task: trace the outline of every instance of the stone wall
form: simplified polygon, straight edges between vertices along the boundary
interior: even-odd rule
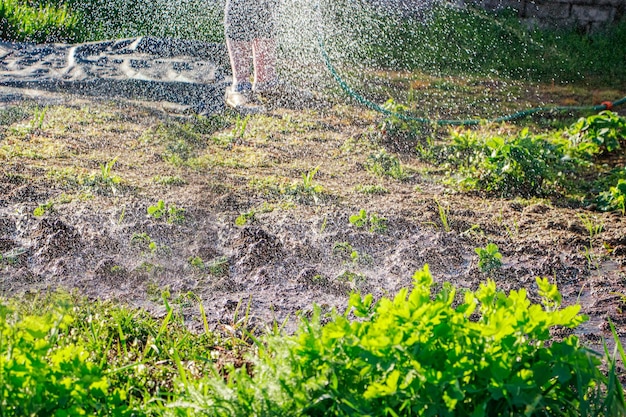
[[[530,26],[549,27],[575,27],[586,32],[596,31],[621,20],[626,14],[626,0],[363,0],[369,3],[390,11],[406,14],[420,13],[438,2],[449,2],[461,7],[466,4],[474,4],[488,10],[500,10],[508,8],[515,10],[519,17]]]
[[[575,27],[587,32],[597,31],[624,18],[626,11],[626,0],[465,0],[465,3],[473,3],[489,10],[498,10],[509,8],[516,10],[519,17],[531,25],[545,27]]]

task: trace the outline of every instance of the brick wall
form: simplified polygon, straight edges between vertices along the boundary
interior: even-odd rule
[[[626,0],[465,0],[465,3],[471,3],[479,5],[488,10],[499,10],[505,8],[511,8],[517,11],[519,17],[530,24],[545,27],[557,27],[572,26],[588,32],[598,30],[622,19],[626,13]]]

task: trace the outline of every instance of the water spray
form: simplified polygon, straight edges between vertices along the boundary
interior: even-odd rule
[[[424,124],[446,126],[467,126],[478,125],[485,122],[489,122],[498,123],[511,121],[529,116],[538,113],[551,113],[574,112],[588,111],[599,112],[605,110],[611,110],[616,107],[626,104],[626,96],[616,101],[604,101],[600,104],[596,105],[578,106],[544,106],[531,108],[495,118],[489,119],[456,119],[452,120],[442,119],[431,119],[413,116],[389,110],[378,104],[368,99],[351,87],[341,76],[333,64],[331,59],[326,49],[324,38],[324,32],[321,23],[322,20],[320,15],[318,27],[318,43],[323,60],[328,71],[339,86],[348,96],[360,104],[383,115],[397,118],[404,121],[413,122]],[[321,14],[321,8],[318,0],[314,6],[314,10]]]

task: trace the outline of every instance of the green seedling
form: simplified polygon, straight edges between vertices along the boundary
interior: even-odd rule
[[[228,275],[230,271],[229,259],[225,256],[221,256],[216,258],[215,258],[205,264],[206,268],[211,275],[219,277]]]
[[[256,210],[252,209],[250,209],[250,210],[246,212],[239,215],[235,220],[235,225],[239,226],[243,226],[250,222],[252,222],[255,220]]]
[[[369,225],[369,232],[379,232],[381,233],[387,231],[387,219],[378,215],[375,213],[373,213],[368,216],[367,212],[363,209],[361,209],[358,214],[352,215],[349,218],[349,222],[354,226],[359,228]]]
[[[347,270],[346,270],[336,277],[336,280],[340,282],[350,284],[351,287],[355,288],[359,287],[367,281],[365,275],[361,273],[357,273]]]
[[[235,125],[231,133],[233,139],[243,140],[247,127],[249,121],[252,116],[248,115],[243,119],[238,115],[235,121]]]
[[[398,180],[405,180],[408,176],[405,170],[396,156],[388,153],[383,149],[376,153],[370,154],[366,162],[366,168],[373,173],[380,176],[389,176]]]
[[[597,216],[582,213],[578,215],[578,216],[588,233],[589,238],[590,246],[593,246],[593,241],[597,235],[603,232],[604,226],[600,220]]]
[[[43,204],[41,204],[36,208],[34,209],[33,214],[36,217],[40,217],[47,213],[55,212],[54,211],[54,203],[51,201]]]
[[[368,217],[367,219],[367,214],[365,209],[361,209],[358,214],[352,215],[349,217],[349,221],[353,226],[358,227],[364,227],[367,223]]]
[[[182,178],[178,176],[160,176],[158,175],[154,177],[153,176],[152,181],[156,184],[168,186],[182,186],[187,184],[187,181]]]
[[[152,242],[153,242],[152,238],[146,233],[133,233],[130,240],[131,245],[148,245]]]
[[[185,218],[184,214],[186,210],[183,208],[179,208],[174,204],[170,204],[166,205],[163,200],[159,200],[156,205],[148,206],[147,211],[148,215],[156,219],[166,219],[167,222],[171,224],[174,223],[180,223],[184,222]]]
[[[485,248],[476,248],[475,251],[478,255],[479,259],[478,265],[481,271],[485,272],[489,272],[502,266],[502,256],[497,245],[493,243],[489,243]]]
[[[358,185],[355,187],[355,191],[365,194],[372,195],[379,195],[388,194],[389,190],[383,186],[381,185]]]
[[[299,183],[293,183],[285,188],[284,192],[291,195],[297,199],[312,199],[316,204],[319,200],[319,197],[324,191],[323,187],[315,182],[314,178],[321,166],[318,166],[305,173],[302,173],[302,181]]]
[[[34,113],[33,118],[31,121],[31,125],[30,126],[31,130],[41,130],[43,126],[44,119],[48,109],[48,106],[46,106],[42,108],[41,107],[37,107],[34,109]]]
[[[194,267],[200,270],[205,270],[206,266],[204,262],[201,257],[197,256],[193,257],[190,257],[188,260],[189,264]]]
[[[435,202],[437,204],[439,216],[443,229],[448,234],[451,230],[448,220],[448,208],[441,205],[436,199]]]
[[[85,185],[93,187],[98,192],[105,193],[109,190],[115,195],[117,192],[117,186],[121,184],[122,180],[118,175],[113,174],[113,168],[117,161],[117,157],[112,160],[103,164],[100,164],[100,173],[90,175],[84,182]]]
[[[351,244],[347,242],[334,242],[332,250],[333,254],[341,255],[345,256],[349,256],[354,250]]]

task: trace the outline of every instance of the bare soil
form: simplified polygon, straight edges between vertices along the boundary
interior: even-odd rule
[[[438,284],[447,280],[460,288],[473,289],[490,277],[504,290],[524,288],[538,301],[535,277],[549,277],[557,282],[567,304],[579,303],[591,320],[577,330],[586,342],[596,346],[603,337],[610,337],[606,320],[610,318],[624,336],[626,330],[626,218],[618,213],[600,213],[565,200],[509,198],[457,192],[445,185],[441,169],[421,162],[411,147],[401,149],[382,140],[377,126],[381,116],[350,105],[333,103],[313,109],[275,109],[247,120],[228,113],[206,117],[170,115],[156,104],[55,95],[29,94],[4,87],[0,118],[0,295],[6,297],[58,289],[75,290],[88,297],[111,300],[163,314],[162,291],[168,291],[194,327],[199,325],[197,307],[183,296],[191,291],[201,299],[212,328],[230,323],[250,305],[250,322],[260,326],[291,317],[287,327],[292,329],[295,314],[310,312],[315,302],[325,310],[344,308],[350,291],[370,292],[379,297],[411,285],[413,272],[428,264]],[[381,148],[398,155],[409,176],[403,180],[378,176],[365,168],[367,157]],[[503,256],[503,266],[490,273],[480,272],[475,248],[496,242]],[[361,209],[388,219],[386,232],[354,227],[348,220]],[[161,199],[170,212],[157,219],[147,213]],[[582,214],[603,229],[591,238],[581,219]],[[307,193],[303,176],[320,166]],[[376,186],[387,191],[379,194],[362,192],[362,186]],[[314,184],[323,187],[322,192],[310,191]],[[522,129],[523,124],[506,126],[510,130]],[[109,173],[102,168],[115,160]]]

